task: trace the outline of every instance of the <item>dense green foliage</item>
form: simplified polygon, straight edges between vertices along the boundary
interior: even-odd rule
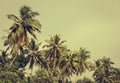
[[[96,63],[92,63],[92,61],[90,61],[90,52],[83,48],[81,48],[77,51],[73,51],[69,49],[65,43],[67,41],[62,41],[59,35],[55,35],[51,37],[50,38],[49,40],[45,40],[46,45],[41,46],[41,43],[37,43],[38,41],[36,36],[34,32],[36,31],[41,32],[41,25],[38,20],[37,21],[34,17],[40,14],[36,13],[38,12],[33,12],[30,7],[26,6],[23,6],[20,10],[20,17],[18,18],[17,16],[10,14],[9,13],[8,18],[13,20],[14,22],[12,26],[11,26],[9,30],[10,32],[7,37],[4,43],[4,46],[7,46],[6,50],[2,50],[0,56],[0,83],[72,83],[71,79],[73,74],[81,76],[83,74],[87,71],[94,71],[93,76],[90,76],[95,80],[92,80],[88,78],[84,78],[77,81],[76,83],[120,83],[120,69],[116,68],[115,68],[111,65],[115,64],[108,58],[104,57],[100,59],[93,61]],[[31,72],[29,75],[25,72],[26,68],[27,64],[28,65]],[[38,69],[35,74],[32,73],[33,70],[35,65],[37,65]],[[27,33],[31,33],[32,37],[27,34]],[[40,50],[39,46],[43,47]]]

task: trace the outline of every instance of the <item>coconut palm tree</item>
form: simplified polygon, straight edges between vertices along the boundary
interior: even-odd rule
[[[77,57],[78,57],[76,61],[78,63],[77,66],[77,70],[76,74],[78,75],[80,73],[81,74],[85,72],[87,70],[85,69],[90,70],[91,62],[88,61],[88,60],[90,57],[90,52],[85,49],[81,48],[80,48],[79,52],[76,52]]]
[[[41,29],[41,25],[38,20],[34,19],[35,16],[40,15],[36,12],[33,12],[30,7],[26,6],[23,6],[20,10],[20,18],[19,18],[16,16],[12,14],[10,14],[8,15],[8,19],[10,19],[14,21],[15,23],[10,27],[10,31],[11,31],[9,35],[8,36],[7,41],[6,39],[5,45],[12,45],[10,44],[14,45],[16,44],[20,46],[20,45],[25,44],[29,43],[28,42],[28,37],[27,32],[29,32],[36,40],[37,38],[34,33],[34,31],[42,32],[39,30]]]
[[[60,58],[64,53],[64,51],[65,53],[67,49],[65,45],[62,44],[66,41],[60,41],[61,39],[59,35],[56,35],[52,37],[49,39],[51,40],[47,40],[45,41],[47,44],[43,46],[43,48],[46,47],[46,52],[45,50],[46,55],[45,53],[46,58],[50,63],[51,66],[49,67],[54,68],[58,65],[58,63]]]
[[[96,70],[94,72],[93,76],[96,82],[99,83],[114,83],[114,81],[115,80],[111,79],[111,75],[113,78],[112,72],[114,69],[112,66],[112,64],[114,64],[110,59],[110,58],[103,57],[103,58],[96,61]]]
[[[20,10],[20,18],[19,18],[16,16],[12,14],[10,14],[8,15],[8,19],[10,19],[14,21],[13,25],[11,26],[9,30],[10,30],[10,32],[6,40],[5,41],[4,45],[10,47],[8,48],[12,48],[11,52],[9,52],[13,55],[14,54],[16,55],[11,64],[11,66],[17,56],[20,50],[19,49],[20,47],[21,49],[23,45],[27,45],[28,43],[28,37],[27,32],[31,34],[36,40],[37,38],[35,35],[34,31],[42,32],[39,30],[41,29],[41,25],[38,20],[34,19],[35,16],[40,15],[36,12],[33,12],[30,7],[26,6],[23,6]]]
[[[39,46],[41,43],[36,44],[34,39],[31,39],[31,42],[28,43],[28,47],[27,47],[26,51],[28,51],[27,58],[26,56],[27,59],[30,63],[29,68],[32,69],[34,64],[37,64],[42,67],[47,68],[47,65],[43,56],[45,54],[41,51],[37,51],[39,50]]]
[[[16,57],[16,59],[13,64],[16,68],[17,69],[21,68],[25,68],[25,67],[29,62],[29,61],[25,55],[24,54],[20,54],[20,55]]]
[[[77,60],[76,54],[69,52],[67,54],[61,57],[59,64],[59,66],[61,74],[61,79],[65,81],[67,78],[67,77],[71,78],[69,77],[72,76],[72,74],[76,72],[76,63],[77,65],[76,58]]]

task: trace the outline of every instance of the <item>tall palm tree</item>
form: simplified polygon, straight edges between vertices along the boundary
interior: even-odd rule
[[[36,12],[33,12],[30,7],[26,6],[23,6],[20,10],[20,18],[19,18],[16,16],[12,14],[10,14],[8,15],[8,19],[10,19],[14,21],[13,25],[11,26],[9,30],[10,30],[10,32],[6,40],[5,41],[4,45],[10,47],[8,48],[12,48],[11,52],[12,56],[14,54],[17,56],[20,50],[18,49],[20,48],[24,45],[27,45],[28,43],[28,37],[27,32],[29,32],[36,40],[37,38],[34,32],[35,31],[41,32],[40,29],[41,29],[41,25],[38,20],[34,19],[35,16],[40,15]],[[15,57],[12,62],[11,64],[13,63],[16,57]]]
[[[45,54],[47,59],[50,63],[52,65],[51,68],[53,68],[57,66],[60,58],[64,53],[67,49],[65,45],[62,44],[66,41],[60,41],[61,39],[59,35],[56,35],[52,37],[51,36],[50,40],[47,40],[45,41],[47,44],[43,46],[43,48],[46,47],[46,54]]]
[[[78,63],[77,66],[77,72],[76,72],[78,76],[79,72],[81,74],[85,72],[87,68],[87,70],[89,70],[91,65],[91,61],[90,63],[88,60],[90,57],[90,52],[85,49],[81,48],[80,48],[79,52],[76,52],[77,57],[78,57],[76,62]]]
[[[7,41],[6,39],[6,44],[4,45],[9,45],[7,44],[11,45],[12,43],[12,45],[16,44],[18,45],[27,44],[28,42],[28,37],[27,32],[29,32],[36,40],[37,38],[34,33],[34,31],[42,32],[39,30],[41,29],[41,25],[38,20],[34,19],[35,16],[40,14],[36,13],[38,12],[33,12],[30,7],[26,6],[23,6],[20,10],[20,18],[19,18],[16,16],[12,14],[10,14],[8,15],[8,19],[10,19],[14,21],[15,23],[10,27],[10,31],[11,31],[9,35],[8,36]]]

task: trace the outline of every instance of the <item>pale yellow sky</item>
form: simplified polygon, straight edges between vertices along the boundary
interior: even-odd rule
[[[6,15],[9,14],[14,14],[19,15],[18,11],[20,7],[24,5],[31,6],[32,9],[39,12],[40,14],[41,15],[36,18],[41,21],[42,27],[42,34],[36,34],[38,35],[40,40],[43,41],[48,38],[52,35],[56,34],[61,34],[61,38],[64,40],[67,40],[68,49],[69,48],[73,50],[77,50],[81,47],[87,48],[91,53],[92,60],[93,59],[100,58],[104,56],[110,57],[116,64],[120,69],[120,62],[119,58],[120,54],[120,36],[119,38],[120,32],[120,0],[10,0],[12,1],[4,0],[0,0],[0,36],[2,36],[6,34],[3,30],[8,28],[12,25],[13,21],[7,19]],[[4,40],[1,40],[0,45],[2,45],[3,41]]]

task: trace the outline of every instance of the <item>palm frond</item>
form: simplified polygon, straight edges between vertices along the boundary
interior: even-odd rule
[[[63,41],[61,41],[60,44],[64,44],[63,43],[68,41],[65,40]]]
[[[12,14],[8,14],[7,16],[9,20],[10,19],[18,23],[20,21],[18,17]]]
[[[29,68],[32,69],[34,64],[34,59],[32,55],[31,58]]]
[[[31,12],[31,16],[36,17],[34,16],[39,15],[39,13],[37,12]]]
[[[10,44],[9,38],[8,40],[7,38],[4,42],[4,46],[6,46]]]
[[[32,30],[33,29],[28,29],[28,31],[36,40],[37,38],[35,34]]]
[[[27,23],[30,27],[31,26],[36,30],[40,31],[42,25],[41,25],[39,21],[34,19],[31,19],[27,21]]]

